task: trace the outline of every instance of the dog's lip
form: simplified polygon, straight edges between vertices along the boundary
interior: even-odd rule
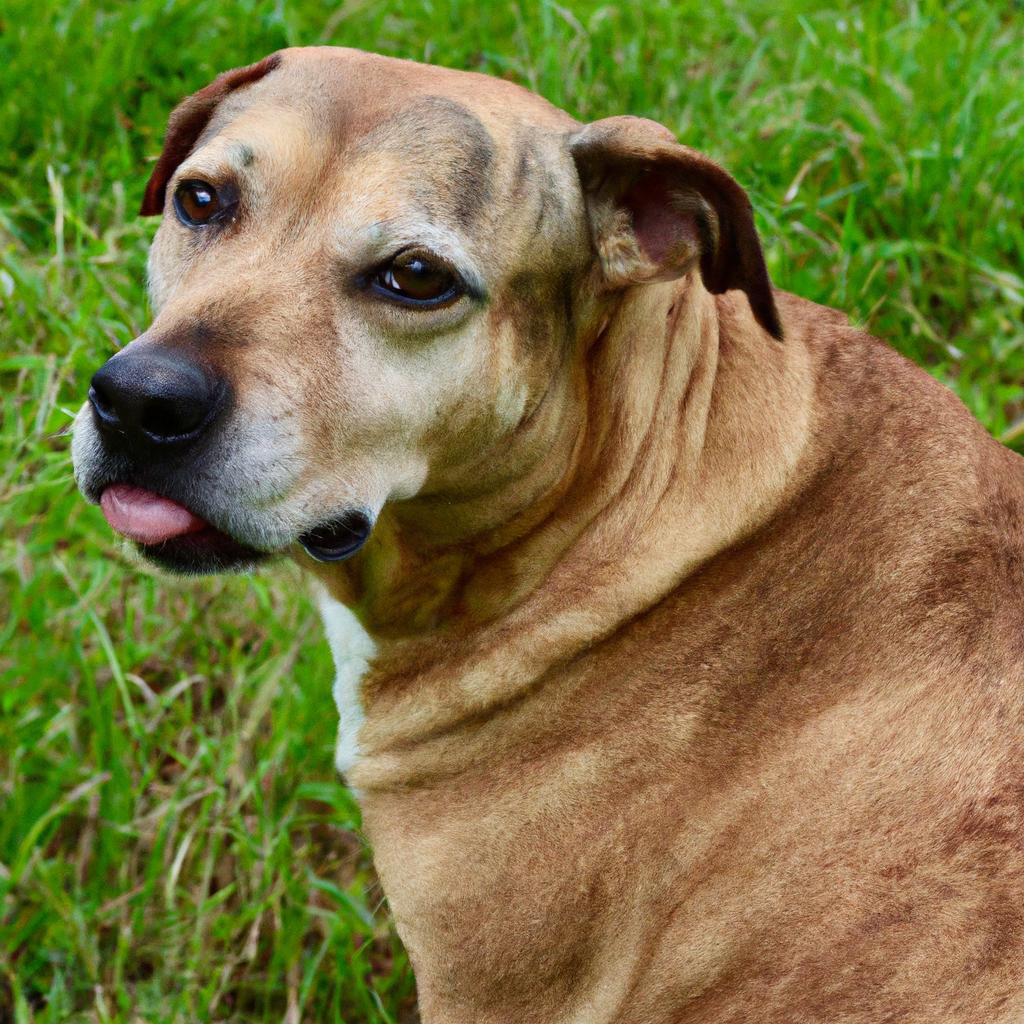
[[[311,557],[322,562],[333,562],[345,560],[359,551],[369,537],[374,525],[374,518],[363,509],[353,508],[305,533],[299,537],[299,542]]]
[[[94,493],[108,524],[118,533],[137,544],[143,553],[170,557],[179,551],[193,553],[208,549],[222,554],[226,552],[235,557],[262,558],[269,552],[252,548],[217,527],[180,501],[156,490],[124,481],[103,483]],[[337,562],[349,558],[363,547],[375,524],[375,515],[357,506],[348,508],[295,538],[311,557],[320,562]]]
[[[163,568],[179,574],[194,575],[248,568],[265,559],[269,552],[248,546],[216,527],[180,502],[155,491],[129,483],[109,483],[100,488],[98,501],[110,525],[124,536],[132,540],[145,558]]]
[[[207,521],[179,502],[136,485],[127,483],[113,483],[104,488],[99,497],[100,506],[109,525],[120,534],[145,547],[164,543],[175,538],[213,528]]]

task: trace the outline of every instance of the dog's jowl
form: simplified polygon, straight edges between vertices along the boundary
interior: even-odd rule
[[[949,391],[836,313],[771,287],[746,193],[726,171],[648,120],[624,116],[584,125],[510,82],[339,49],[291,49],[222,76],[175,109],[141,212],[163,216],[150,257],[152,326],[96,372],[73,439],[80,489],[148,559],[181,573],[246,568],[283,553],[313,575],[338,670],[339,765],[359,797],[387,896],[415,969],[426,1024],[680,1024],[684,1022],[1017,1022],[1024,1019],[1024,461],[992,441]]]

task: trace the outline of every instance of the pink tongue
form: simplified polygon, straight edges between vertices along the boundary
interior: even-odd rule
[[[209,526],[206,522],[178,503],[138,487],[125,484],[114,484],[104,490],[100,499],[101,508],[109,524],[117,531],[130,539],[145,545],[154,545],[176,537],[195,532]]]

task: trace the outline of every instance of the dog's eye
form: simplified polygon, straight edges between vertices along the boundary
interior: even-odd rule
[[[378,289],[411,305],[436,307],[454,300],[460,293],[459,280],[453,271],[436,257],[418,251],[408,251],[400,254],[390,263],[378,271],[373,282]]]
[[[209,223],[230,211],[230,206],[214,186],[206,182],[190,179],[179,184],[174,194],[174,206],[180,221],[189,226],[201,226]]]

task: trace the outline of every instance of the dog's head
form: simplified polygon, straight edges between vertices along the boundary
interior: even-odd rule
[[[621,290],[694,272],[711,292],[740,287],[769,334],[780,330],[746,195],[721,168],[675,142],[665,128],[637,118],[614,118],[584,127],[540,98],[505,81],[339,49],[287,50],[221,77],[175,109],[141,212],[164,215],[150,254],[150,289],[156,317],[148,330],[99,369],[75,426],[74,457],[80,488],[151,559],[182,572],[241,567],[300,543],[318,560],[342,559],[361,547],[385,502],[486,488],[519,472],[516,460],[542,459],[544,438],[528,430],[557,380],[566,379],[607,306]]]

